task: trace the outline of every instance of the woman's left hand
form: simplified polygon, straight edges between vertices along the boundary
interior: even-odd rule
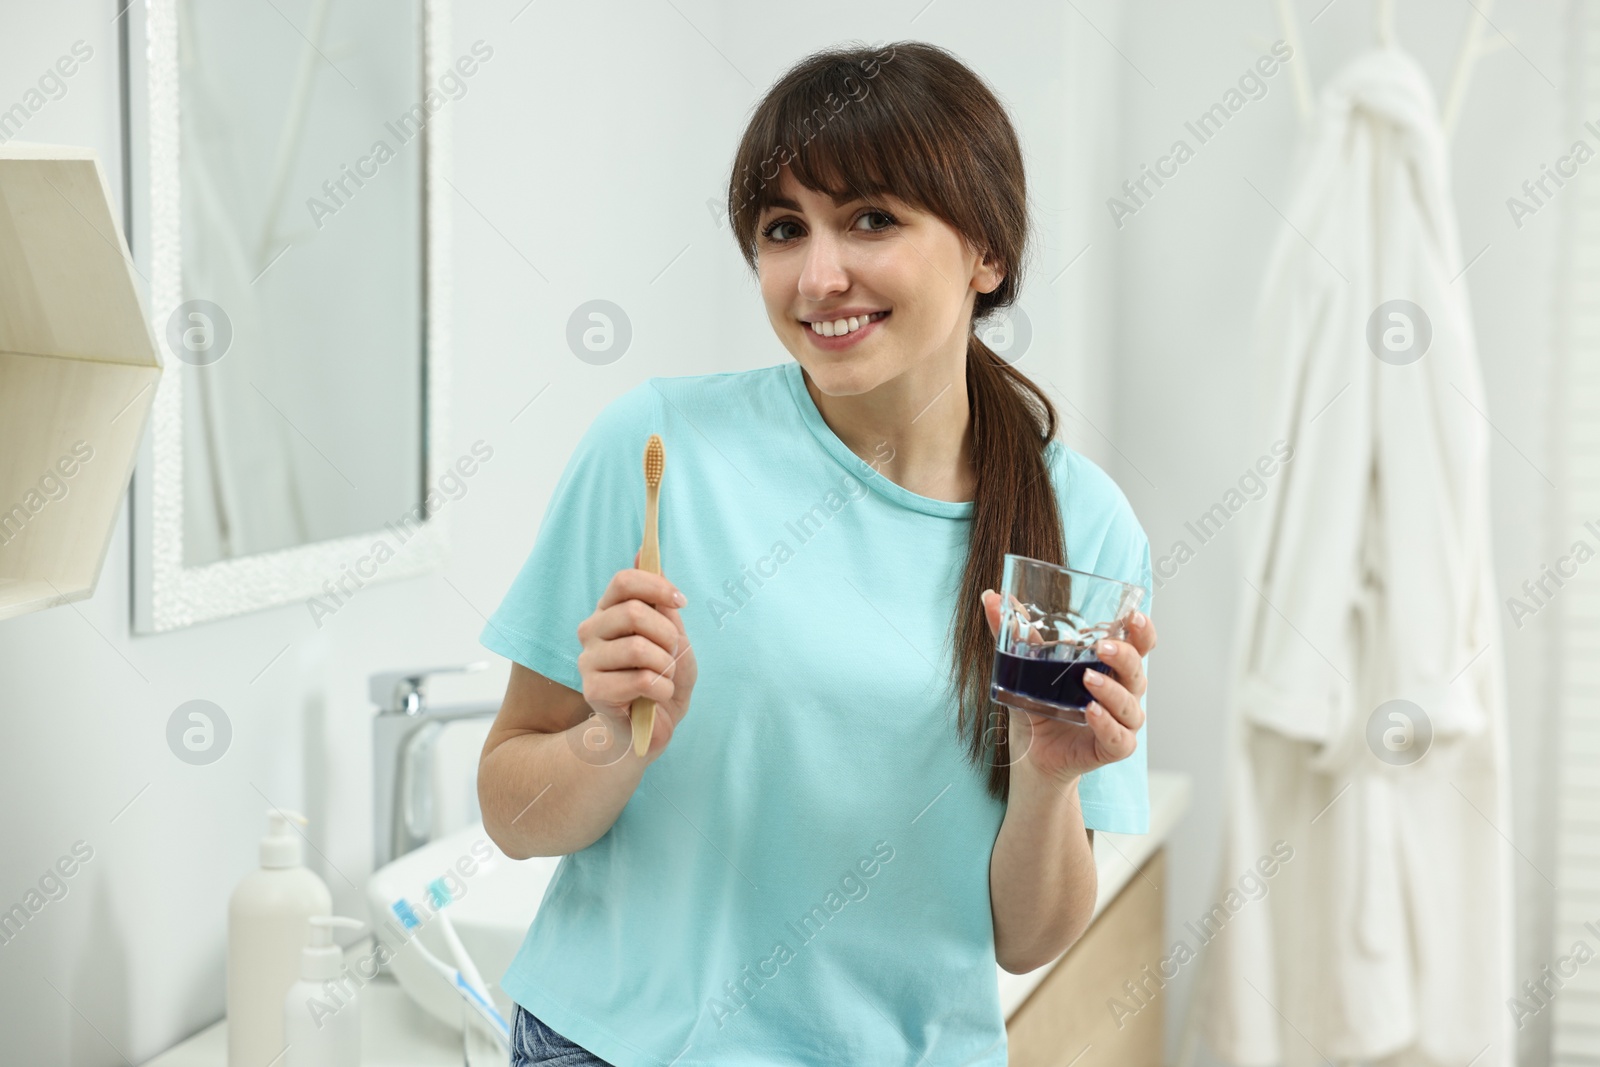
[[[1009,708],[1013,724],[1025,715],[1031,729],[1031,738],[1022,738],[1011,730],[1012,763],[1025,757],[1036,770],[1063,781],[1132,755],[1136,748],[1136,733],[1146,720],[1139,700],[1148,687],[1141,658],[1155,647],[1157,636],[1153,621],[1136,610],[1129,623],[1129,641],[1103,640],[1095,650],[1099,660],[1112,668],[1112,676],[1093,670],[1085,671],[1085,681],[1093,700],[1086,711],[1087,726]],[[999,635],[1001,595],[989,589],[981,598],[992,635]],[[1015,754],[1018,747],[1026,749],[1022,757]]]

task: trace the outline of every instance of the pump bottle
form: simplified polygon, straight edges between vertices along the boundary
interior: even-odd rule
[[[268,809],[268,834],[260,840],[260,868],[243,878],[230,898],[226,981],[228,1067],[269,1067],[279,1060],[285,1046],[283,1007],[286,993],[301,975],[302,951],[309,942],[312,916],[331,916],[331,894],[321,878],[302,865],[302,839],[290,820],[303,826],[307,820],[299,813]]]
[[[333,942],[332,932],[335,925],[361,930],[362,922],[343,916],[312,916],[308,944],[303,948],[299,982],[292,984],[283,1004],[284,1029],[287,1046],[282,1067],[358,1067],[361,1055],[361,1031],[359,990],[363,982],[359,977],[345,974],[343,951]]]

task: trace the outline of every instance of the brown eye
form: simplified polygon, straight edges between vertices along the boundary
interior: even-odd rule
[[[778,220],[768,225],[762,232],[762,236],[777,243],[782,243],[787,239],[780,238],[776,238],[772,235],[780,226],[795,225],[791,220]]]
[[[898,224],[898,220],[892,215],[887,212],[875,209],[871,209],[863,213],[857,220],[863,219],[874,216],[886,220],[886,224],[881,227],[870,227],[867,232],[881,232]]]

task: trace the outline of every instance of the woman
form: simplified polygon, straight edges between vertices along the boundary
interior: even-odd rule
[[[833,49],[798,63],[759,104],[740,145],[729,190],[729,216],[776,333],[795,360],[758,370],[650,380],[609,403],[583,437],[557,485],[530,556],[481,640],[514,662],[504,705],[483,749],[478,790],[487,829],[508,856],[564,855],[503,987],[516,1002],[516,1064],[1004,1064],[1007,1051],[994,962],[1017,974],[1051,962],[1085,930],[1096,896],[1091,830],[1147,831],[1142,658],[1156,642],[1147,593],[1129,637],[1101,655],[1112,668],[1084,727],[1012,712],[987,701],[1004,553],[1015,552],[1151,586],[1148,542],[1125,497],[1100,468],[1055,440],[1056,413],[1045,395],[974,336],[972,320],[1011,303],[1019,288],[1027,219],[1020,147],[1004,110],[979,78],[947,52],[918,42],[883,50]],[[636,569],[643,524],[642,450],[651,432],[667,444],[659,530],[665,577]],[[628,748],[630,701],[644,694],[659,703],[645,757]]]

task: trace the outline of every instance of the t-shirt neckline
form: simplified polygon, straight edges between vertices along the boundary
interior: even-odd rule
[[[882,497],[902,507],[943,518],[970,519],[973,508],[973,501],[946,501],[919,495],[894,482],[852,451],[827,424],[806,387],[801,366],[798,361],[790,360],[784,367],[784,374],[800,416],[822,447],[841,465]]]

